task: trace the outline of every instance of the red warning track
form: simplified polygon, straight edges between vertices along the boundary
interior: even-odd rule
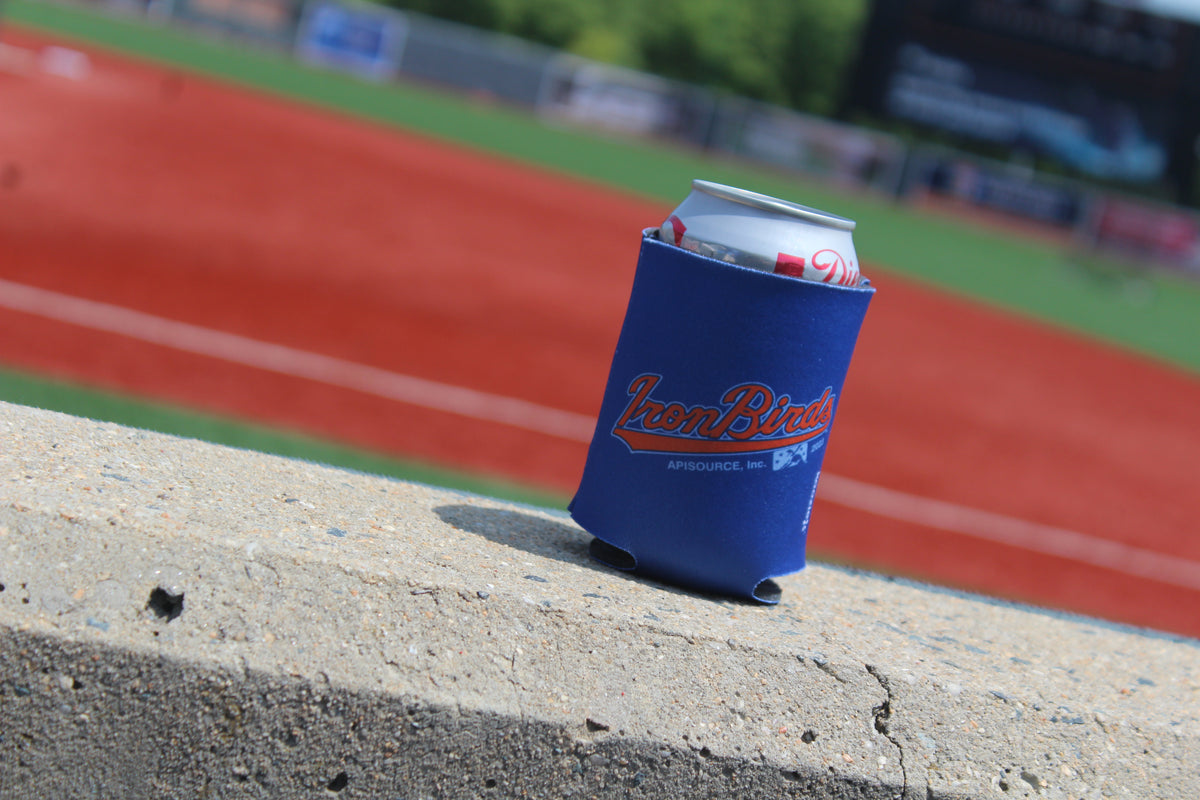
[[[293,428],[348,443],[572,492],[582,470],[588,420],[596,412],[628,294],[641,229],[663,218],[668,208],[541,170],[89,49],[91,72],[76,79],[49,74],[31,60],[0,75],[0,363],[157,399]],[[844,390],[809,540],[813,553],[959,586],[1194,635],[1200,628],[1200,379],[916,285],[867,263],[878,289]],[[35,52],[49,41],[5,28],[5,42]]]

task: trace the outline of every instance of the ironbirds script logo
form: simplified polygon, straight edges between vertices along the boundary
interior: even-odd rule
[[[763,453],[786,448],[795,448],[827,432],[833,415],[835,399],[830,386],[822,395],[809,403],[794,403],[789,395],[776,393],[765,384],[754,382],[738,384],[725,391],[718,406],[693,405],[656,399],[651,395],[662,379],[661,375],[646,373],[634,378],[627,391],[631,398],[613,428],[612,435],[622,440],[633,453],[654,453],[678,455],[725,455]]]

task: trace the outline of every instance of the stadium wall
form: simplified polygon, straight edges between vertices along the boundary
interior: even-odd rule
[[[82,796],[309,796],[322,792],[368,797],[803,797],[808,798],[1193,797],[1198,795],[1200,647],[1197,643],[817,565],[781,581],[785,601],[771,608],[692,594],[608,570],[589,560],[586,534],[560,513],[0,403],[0,729],[0,798]]]

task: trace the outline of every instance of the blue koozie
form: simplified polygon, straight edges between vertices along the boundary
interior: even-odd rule
[[[649,232],[643,238],[635,279],[581,483],[569,509],[574,519],[596,538],[592,553],[602,561],[683,587],[777,603],[780,591],[771,578],[803,569],[809,517],[825,449],[858,333],[874,289],[830,285],[738,267],[664,243]]]

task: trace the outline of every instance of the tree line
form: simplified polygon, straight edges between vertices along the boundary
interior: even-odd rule
[[[816,114],[831,114],[837,109],[844,82],[857,56],[860,29],[867,15],[869,0],[658,0],[653,4],[630,0],[380,0],[388,5],[524,38],[588,58],[640,70]]]

